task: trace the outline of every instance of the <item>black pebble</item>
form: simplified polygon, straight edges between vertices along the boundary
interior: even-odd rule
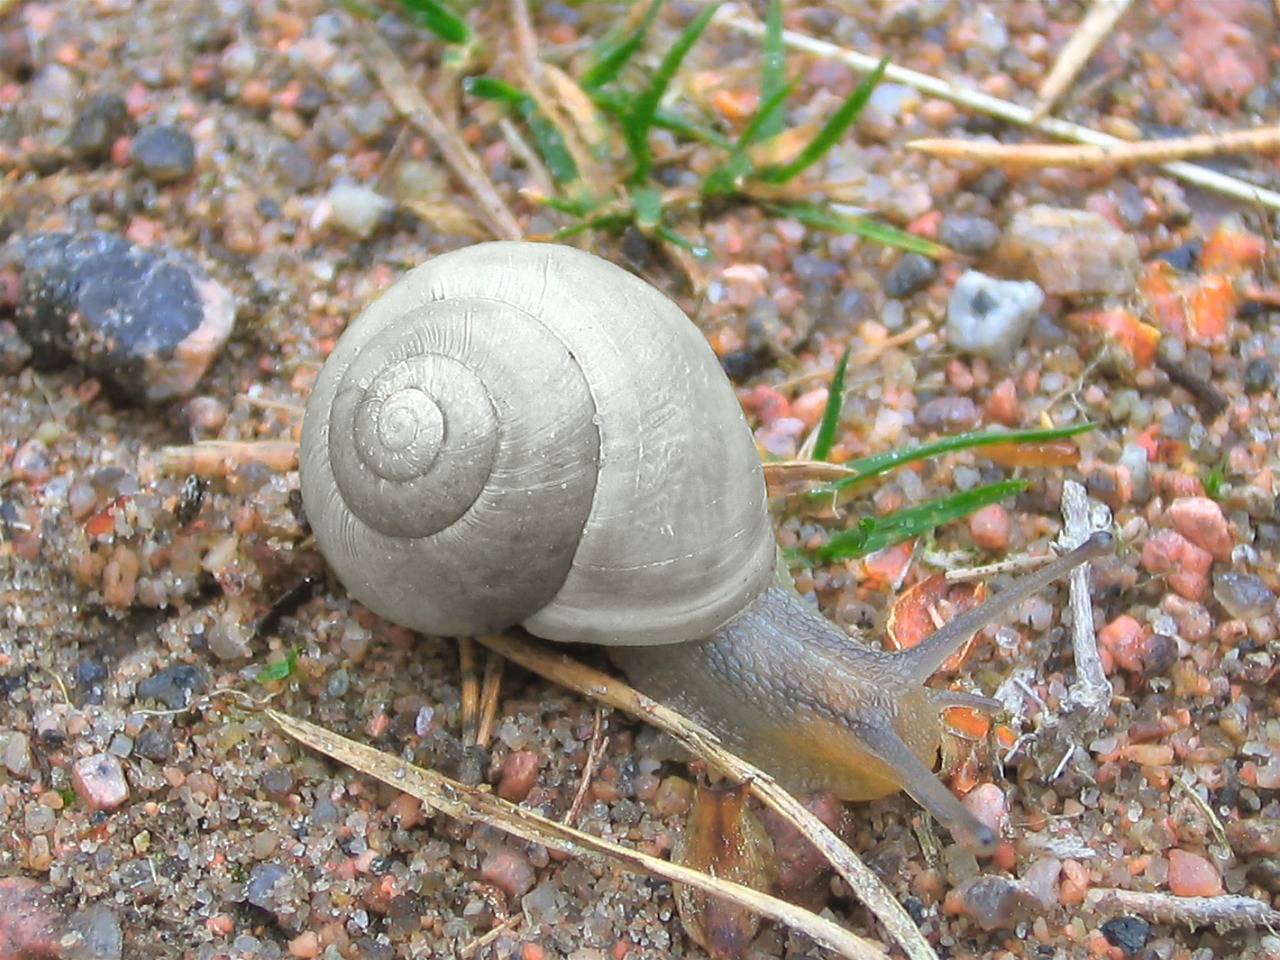
[[[978,256],[989,252],[996,244],[999,238],[999,228],[994,222],[984,217],[972,215],[956,215],[944,217],[939,227],[938,241],[961,255]]]
[[[207,690],[208,680],[204,672],[197,667],[186,664],[175,664],[140,682],[137,687],[137,693],[140,698],[155,700],[165,704],[170,709],[181,709],[189,705],[194,696]]]
[[[77,695],[77,703],[94,705],[103,703],[103,691],[102,682],[107,678],[108,672],[106,666],[99,660],[87,659],[76,662],[74,669],[74,678]]]
[[[1244,375],[1244,388],[1247,393],[1252,394],[1264,392],[1270,389],[1275,379],[1275,371],[1271,362],[1266,357],[1255,357],[1246,364]]]
[[[895,299],[901,299],[925,287],[936,274],[937,270],[935,262],[919,253],[909,252],[902,255],[889,270],[884,281],[885,293]]]
[[[130,158],[145,175],[155,183],[168,183],[190,176],[195,166],[195,153],[194,142],[187,132],[179,128],[163,125],[153,125],[139,130],[132,141]]]
[[[1201,253],[1203,244],[1200,239],[1196,238],[1175,247],[1161,252],[1155,255],[1154,259],[1163,260],[1179,271],[1191,271],[1197,267]]]
[[[118,93],[104,92],[96,95],[87,102],[76,118],[65,145],[77,156],[84,160],[101,160],[108,156],[114,142],[127,131],[128,116],[125,101]]]
[[[172,758],[174,751],[174,743],[172,733],[166,733],[151,727],[147,727],[136,737],[134,744],[134,753],[145,759],[157,762],[165,762]]]
[[[1108,943],[1119,948],[1128,956],[1134,955],[1147,943],[1151,936],[1151,926],[1148,922],[1137,917],[1123,916],[1104,921],[1100,929]]]
[[[233,297],[188,256],[168,248],[144,249],[115,234],[95,232],[80,236],[64,233],[35,234],[17,239],[11,253],[21,269],[21,284],[15,318],[20,333],[33,350],[32,362],[38,370],[52,370],[76,361],[101,380],[108,392],[120,399],[136,403],[155,402],[189,393],[230,332],[235,310]]]

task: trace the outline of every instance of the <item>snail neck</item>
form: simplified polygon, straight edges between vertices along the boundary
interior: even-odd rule
[[[694,718],[718,735],[730,748],[795,792],[827,790],[846,800],[874,799],[905,789],[951,831],[979,847],[988,845],[991,832],[977,823],[932,773],[942,737],[940,692],[924,686],[913,674],[909,657],[877,650],[854,640],[796,593],[789,574],[781,566],[773,584],[733,619],[705,640],[663,646],[610,648],[614,658],[638,689]]]

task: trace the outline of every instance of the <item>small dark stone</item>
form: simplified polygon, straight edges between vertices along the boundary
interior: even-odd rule
[[[990,200],[995,200],[1008,187],[1009,179],[1005,173],[997,168],[989,168],[972,183],[969,188],[972,193]]]
[[[74,680],[77,693],[77,703],[94,705],[103,703],[102,681],[107,677],[108,673],[106,666],[99,660],[87,659],[76,662],[74,669]]]
[[[1246,876],[1249,881],[1262,887],[1272,894],[1280,893],[1280,858],[1272,857],[1264,857],[1251,862],[1248,866]]]
[[[1273,364],[1266,357],[1255,357],[1246,364],[1244,375],[1244,388],[1246,392],[1252,394],[1260,393],[1270,390],[1275,380],[1275,370]]]
[[[328,92],[322,87],[306,82],[299,91],[294,103],[294,110],[306,119],[313,119],[319,111],[329,100]]]
[[[721,358],[721,365],[730,379],[737,383],[743,383],[759,371],[761,364],[761,355],[755,352],[746,350],[739,350],[728,353]]]
[[[937,272],[937,267],[933,260],[918,253],[908,252],[899,257],[888,272],[884,280],[885,292],[892,298],[901,299],[923,288],[933,279]]]
[[[273,912],[278,908],[277,896],[275,888],[287,875],[287,871],[282,865],[272,862],[262,862],[252,868],[246,888],[246,898],[248,902],[262,909]]]
[[[1132,956],[1144,947],[1151,936],[1151,925],[1146,921],[1138,917],[1124,916],[1110,919],[1102,924],[1100,929],[1108,943],[1119,948],[1128,956]]]
[[[103,232],[85,234],[45,233],[20,238],[13,244],[13,256],[21,270],[21,287],[15,314],[18,330],[32,348],[35,368],[48,371],[76,361],[102,380],[105,389],[119,399],[137,403],[161,401],[189,394],[229,335],[235,316],[234,297],[185,254],[162,246],[148,251],[117,235]]]
[[[134,743],[134,753],[142,758],[156,762],[166,762],[172,758],[174,751],[174,745],[171,733],[167,733],[152,727],[147,727],[139,733]]]
[[[292,775],[286,767],[273,767],[265,770],[260,777],[259,782],[263,790],[270,795],[279,796],[286,794],[292,789],[294,781]]]
[[[78,157],[85,160],[101,160],[108,156],[114,142],[126,132],[128,113],[124,99],[117,92],[101,92],[88,101],[77,116],[65,145]]]
[[[180,709],[189,705],[194,696],[207,689],[208,681],[204,672],[195,666],[179,663],[167,668],[139,683],[137,687],[138,697],[159,701],[171,709]]]
[[[315,161],[305,147],[295,141],[284,141],[273,151],[271,158],[271,166],[283,185],[291,189],[299,191],[306,190],[315,184],[317,177],[317,167]]]
[[[193,140],[185,130],[165,125],[154,125],[140,129],[133,139],[130,156],[132,160],[149,179],[160,184],[173,182],[191,175],[195,167],[195,150]]]
[[[1182,271],[1191,271],[1197,267],[1204,243],[1198,237],[1175,247],[1156,254],[1154,259],[1164,261],[1177,270]]]
[[[938,238],[939,242],[961,254],[969,256],[978,256],[989,252],[996,244],[999,239],[999,228],[994,222],[984,217],[969,215],[945,216],[940,223]]]

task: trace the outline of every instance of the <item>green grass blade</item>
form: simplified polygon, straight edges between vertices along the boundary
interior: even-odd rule
[[[477,98],[509,104],[514,107],[527,126],[534,140],[534,144],[553,179],[561,186],[579,179],[579,171],[559,129],[543,115],[533,97],[514,86],[494,77],[481,75],[466,78],[463,83],[464,90]]]
[[[734,153],[702,179],[701,193],[706,197],[725,196],[740,193],[744,179],[753,171],[752,160],[744,153]]]
[[[618,38],[613,42],[607,42],[601,49],[595,63],[585,71],[579,82],[583,89],[590,93],[615,79],[642,43],[664,0],[653,0],[637,27],[630,35]]]
[[[706,7],[688,24],[676,41],[663,57],[648,85],[633,98],[629,111],[622,117],[623,135],[632,155],[634,167],[630,179],[633,183],[641,182],[648,174],[652,166],[652,155],[649,147],[648,138],[661,99],[688,52],[696,42],[720,6],[718,2]]]
[[[794,203],[790,204],[773,204],[770,208],[775,215],[794,218],[810,226],[836,233],[855,235],[872,242],[910,252],[916,252],[935,259],[949,259],[955,256],[950,249],[935,242],[868,217],[848,215],[810,203]]]
[[[783,117],[778,108],[790,90],[786,80],[786,64],[785,49],[782,38],[782,0],[770,0],[765,19],[765,27],[762,44],[762,58],[759,94],[762,106],[753,121],[750,138],[744,131],[744,140],[746,145],[775,136],[783,130]],[[771,108],[766,108],[763,104],[776,104]]]
[[[845,349],[835,369],[828,397],[813,449],[813,460],[824,461],[828,459],[834,441],[843,402],[845,377],[852,346],[852,342]]]
[[[1030,484],[1026,480],[1008,480],[954,493],[914,507],[902,509],[884,517],[863,518],[856,527],[832,535],[827,542],[815,552],[820,561],[830,562],[857,558],[892,545],[914,536],[925,534],[941,525],[968,515],[983,507],[1019,493]]]
[[[654,229],[654,235],[671,244],[686,250],[696,258],[703,259],[710,255],[710,249],[705,245],[692,241],[668,227],[660,225]]]
[[[727,150],[733,149],[733,141],[706,127],[700,126],[669,110],[659,107],[654,116],[652,126],[669,130],[680,137],[712,145]],[[635,98],[633,94],[611,90],[597,90],[591,92],[590,97],[595,105],[621,122],[627,115]]]
[[[465,21],[440,0],[400,0],[401,6],[405,8],[413,22],[429,30],[446,42],[457,44],[467,43],[471,38],[471,32]]]
[[[634,213],[634,221],[637,228],[646,233],[651,232],[661,224],[663,211],[661,191],[654,187],[638,187],[632,189],[629,195]]]
[[[762,178],[772,184],[785,184],[826,154],[841,138],[862,110],[889,63],[889,57],[885,56],[867,76],[854,92],[842,103],[835,113],[791,162],[763,173]]]
[[[756,113],[740,135],[735,145],[736,150],[743,150],[755,143],[767,139],[780,131],[784,114],[782,108],[791,92],[795,89],[796,83],[787,83],[762,101]]]
[[[1004,431],[984,431],[959,434],[923,444],[864,457],[844,464],[854,474],[814,489],[812,495],[829,495],[843,491],[856,484],[905,464],[952,452],[998,443],[1036,443],[1066,438],[1096,429],[1096,423],[1082,423],[1059,428]]]

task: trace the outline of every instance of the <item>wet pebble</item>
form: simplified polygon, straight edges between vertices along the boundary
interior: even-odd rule
[[[1241,620],[1251,620],[1269,613],[1275,608],[1276,594],[1267,585],[1265,580],[1256,574],[1232,571],[1222,571],[1213,577],[1213,592],[1215,597],[1223,606],[1231,617]]]
[[[278,863],[268,861],[257,864],[251,870],[245,891],[246,901],[268,912],[275,912],[279,905],[277,888],[287,876],[287,870]]]
[[[104,91],[92,97],[78,113],[65,145],[80,159],[89,161],[100,160],[109,156],[115,141],[126,133],[128,121],[128,112],[123,97],[113,91]]]
[[[120,960],[123,954],[123,933],[120,922],[114,912],[104,904],[98,903],[88,906],[71,917],[70,927],[77,940],[64,944],[62,956],[64,960]]]
[[[551,926],[563,922],[565,914],[565,896],[553,881],[544,881],[521,898],[521,906],[528,923],[534,926],[546,925]]]
[[[129,798],[129,789],[120,760],[112,754],[94,754],[76,761],[72,768],[72,785],[78,795],[94,810],[112,810],[124,803]]]
[[[1048,294],[1068,297],[1104,294],[1127,294],[1133,290],[1141,266],[1137,241],[1098,213],[1037,205],[1018,212],[1011,222],[1000,245],[999,255],[1010,273],[1034,280]]]
[[[954,215],[943,218],[939,227],[938,241],[958,253],[970,256],[978,256],[986,253],[994,248],[999,239],[999,229],[993,221],[983,217],[971,215]]]
[[[934,261],[918,253],[908,252],[899,257],[890,269],[884,279],[884,288],[888,296],[898,299],[903,298],[925,287],[936,276],[937,268]]]
[[[4,945],[0,955],[22,960],[53,960],[61,955],[60,942],[66,929],[67,919],[53,904],[39,883],[28,878],[7,877],[0,879],[0,945]]]
[[[23,778],[30,772],[33,760],[30,745],[30,740],[26,733],[18,731],[14,731],[0,737],[0,762],[11,775],[18,778]]]
[[[202,693],[207,689],[208,681],[206,674],[195,666],[179,663],[169,667],[140,682],[137,687],[137,694],[141,698],[159,701],[171,709],[180,709],[189,705],[196,695]]]
[[[157,184],[164,184],[183,179],[191,175],[195,168],[195,146],[190,134],[180,128],[158,124],[140,129],[133,139],[130,149],[130,158],[142,173]]]
[[[920,408],[917,418],[920,425],[929,429],[942,430],[963,430],[970,429],[976,425],[979,419],[979,411],[972,398],[944,396],[929,401]]]
[[[137,403],[161,401],[189,394],[228,338],[235,318],[235,298],[186,255],[168,248],[143,249],[115,234],[95,232],[80,236],[64,233],[35,234],[19,239],[11,251],[22,268],[22,285],[16,316],[19,330],[33,349],[33,362],[39,370],[53,369],[73,361],[101,379],[106,389],[121,399]]]
[[[134,752],[140,757],[157,762],[166,762],[172,758],[174,751],[174,744],[172,736],[152,727],[148,727],[139,734],[134,745]]]
[[[510,898],[522,897],[531,890],[536,879],[536,873],[527,856],[521,851],[504,847],[489,853],[482,862],[480,868],[480,875],[482,879],[497,886]]]
[[[1028,281],[1003,281],[970,269],[957,280],[948,301],[947,312],[947,340],[955,349],[1000,361],[1008,360],[1023,342],[1044,300],[1044,292],[1035,283]]]
[[[503,760],[497,792],[500,797],[511,802],[519,803],[525,799],[536,782],[540,762],[538,753],[528,750],[515,750],[508,754]]]

